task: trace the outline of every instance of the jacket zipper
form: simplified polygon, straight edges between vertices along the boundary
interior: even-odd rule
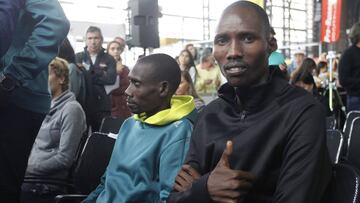
[[[241,121],[245,120],[246,116],[247,116],[247,112],[244,110],[243,110],[240,115],[240,117]]]

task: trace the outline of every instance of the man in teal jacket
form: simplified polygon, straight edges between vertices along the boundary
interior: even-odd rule
[[[57,54],[59,46],[68,33],[69,27],[69,23],[58,1],[56,0],[25,0],[24,4],[19,4],[21,7],[13,32],[5,34],[13,37],[2,36],[0,40],[0,50],[6,50],[6,52],[0,59],[0,194],[2,201],[7,203],[18,202],[20,188],[26,167],[27,160],[33,143],[45,114],[49,111],[50,105],[50,95],[48,89],[48,64]],[[0,0],[1,5],[11,2],[14,0]],[[0,21],[5,22],[12,19],[1,18]],[[5,42],[6,39],[11,39],[10,46]]]
[[[129,74],[130,84],[126,91],[127,99],[127,104],[130,109],[135,115],[125,121],[121,128],[108,166],[100,184],[83,202],[87,203],[98,202],[96,203],[129,202],[164,202],[172,189],[175,177],[183,162],[188,148],[194,120],[196,112],[192,96],[173,96],[180,82],[180,68],[174,59],[167,55],[163,54],[154,54],[140,59]]]

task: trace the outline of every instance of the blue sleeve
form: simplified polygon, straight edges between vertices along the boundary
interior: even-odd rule
[[[20,82],[26,80],[31,80],[36,77],[41,72],[48,67],[49,62],[57,55],[59,47],[69,30],[70,24],[65,15],[58,1],[56,0],[26,0],[24,12],[29,15],[34,23],[32,33],[29,37],[22,50],[15,54],[12,58],[11,62],[4,68],[4,74],[9,74]]]
[[[192,130],[192,125],[188,122],[180,128],[176,129],[176,134],[172,135],[172,137],[176,137],[181,138],[171,143],[162,150],[160,156],[159,174],[160,188],[160,198],[162,202],[166,202],[167,199],[171,191],[172,191],[176,176],[180,169],[185,159],[189,146],[190,139]]]
[[[24,0],[0,0],[0,58],[4,55],[9,47],[12,40],[13,33],[15,29],[16,24],[20,10],[23,6],[24,2]]]

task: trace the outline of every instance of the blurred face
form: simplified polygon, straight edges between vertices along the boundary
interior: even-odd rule
[[[61,94],[62,90],[62,84],[64,81],[64,79],[62,78],[57,77],[53,68],[49,67],[49,70],[48,83],[51,93],[51,94],[53,98]]]
[[[296,54],[294,55],[296,63],[300,66],[304,60],[305,56],[304,54]]]
[[[151,71],[151,67],[147,64],[137,63],[131,71],[128,76],[130,83],[128,87],[125,92],[127,96],[127,105],[131,111],[131,112],[135,114],[139,114],[145,112],[147,116],[151,116],[161,110],[161,102],[163,101],[160,96],[160,87],[159,83],[150,81],[146,76],[148,76],[147,72]]]
[[[190,88],[189,84],[184,77],[181,77],[181,81],[179,85],[179,86],[176,91],[176,95],[188,95],[189,93],[189,86]]]
[[[267,67],[269,54],[273,48],[268,44],[269,34],[264,33],[263,23],[257,13],[252,9],[240,7],[233,7],[226,12],[221,18],[218,25],[214,42],[214,50],[213,54],[219,65],[223,74],[226,78],[229,84],[234,87],[249,87],[264,82],[267,78],[268,72]]]
[[[121,59],[120,58],[120,55],[122,51],[120,45],[116,43],[111,43],[113,44],[110,44],[108,52],[108,54],[112,56],[117,60]]]
[[[195,57],[196,53],[196,48],[193,46],[189,46],[187,49],[191,54],[193,58]]]
[[[99,32],[88,32],[86,35],[86,41],[87,49],[91,54],[95,54],[99,52],[102,46],[102,40],[101,36]]]
[[[182,51],[184,52],[181,52],[178,59],[181,66],[182,65],[188,65],[190,62],[190,57],[191,57],[188,52]]]
[[[324,67],[320,68],[320,73],[326,73],[327,71],[327,67]]]
[[[208,68],[214,67],[215,63],[215,60],[213,56],[209,56],[203,65],[203,67]]]

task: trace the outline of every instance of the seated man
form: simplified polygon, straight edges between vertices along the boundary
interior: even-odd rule
[[[165,201],[172,189],[175,177],[183,162],[189,145],[192,128],[192,124],[196,115],[195,105],[191,96],[173,96],[180,82],[180,69],[176,61],[168,55],[162,54],[154,54],[140,58],[129,74],[130,85],[125,92],[127,96],[127,104],[134,116],[126,120],[123,124],[119,132],[109,164],[99,186],[82,203],[101,202],[151,202],[153,203]]]
[[[75,96],[69,89],[69,74],[68,63],[64,60],[60,58],[56,58],[49,64],[49,85],[51,92],[52,101],[50,110],[43,121],[37,136],[30,155],[26,172],[26,176],[38,178],[67,180],[69,177],[69,170],[75,159],[75,155],[79,145],[80,140],[86,129],[86,121],[85,114],[81,106],[76,100]],[[24,183],[22,186],[22,198],[21,202],[26,203],[36,203],[47,198],[51,200],[58,194],[62,194],[66,192],[66,187],[44,184]]]
[[[219,98],[207,105],[204,109],[196,124],[185,163],[181,170],[176,178],[175,191],[169,197],[168,202],[185,203],[239,202],[246,203],[318,203],[323,196],[331,177],[331,167],[325,141],[325,113],[322,107],[312,96],[302,89],[289,85],[278,68],[268,68],[268,58],[273,46],[270,40],[270,28],[268,18],[265,11],[256,4],[246,1],[237,1],[226,8],[221,17],[216,32],[214,43],[214,56],[228,82],[219,89]]]

